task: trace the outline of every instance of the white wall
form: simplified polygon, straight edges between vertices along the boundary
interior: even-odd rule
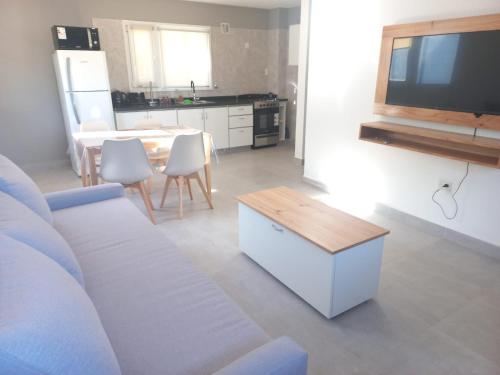
[[[338,2],[312,0],[305,149],[305,177],[325,184],[331,190],[333,203],[338,206],[360,215],[367,214],[373,209],[375,202],[380,202],[399,210],[496,245],[500,245],[500,170],[471,165],[470,175],[456,197],[460,205],[458,217],[453,221],[444,220],[439,209],[431,200],[431,196],[441,178],[450,180],[456,185],[465,172],[466,163],[359,141],[358,137],[359,123],[379,119],[372,112],[381,34],[383,25],[476,15],[500,12],[500,1],[496,0],[373,0],[369,1],[355,0]],[[472,129],[407,120],[391,119],[398,122],[472,134]],[[500,132],[480,131],[478,135],[500,137]],[[451,211],[450,196],[445,193],[440,197]]]
[[[307,87],[308,67],[309,45],[310,10],[312,0],[301,0],[301,19],[299,41],[298,75],[297,88],[297,109],[296,116],[295,139],[295,158],[299,159],[303,159],[304,144],[305,136],[305,117],[307,101]]]

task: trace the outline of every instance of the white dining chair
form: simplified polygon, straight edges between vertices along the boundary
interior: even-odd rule
[[[163,207],[165,202],[169,186],[173,179],[177,183],[179,194],[179,217],[183,218],[183,194],[184,182],[187,185],[191,201],[193,198],[190,181],[193,177],[197,182],[210,208],[213,209],[213,205],[210,197],[200,178],[199,170],[203,168],[205,163],[205,153],[203,141],[203,135],[201,131],[199,133],[184,135],[178,135],[174,140],[166,166],[163,173],[167,176],[161,202],[161,207]]]
[[[100,172],[101,177],[104,181],[111,182],[120,183],[125,187],[138,189],[140,193],[152,222],[156,225],[156,220],[153,211],[153,205],[149,194],[146,189],[144,181],[150,178],[153,174],[148,158],[147,154],[141,141],[136,138],[123,140],[105,140],[102,147],[101,165]]]
[[[80,124],[80,132],[86,132],[105,131],[110,131],[111,129],[105,121],[99,120],[95,120],[97,121],[92,121],[84,122]]]

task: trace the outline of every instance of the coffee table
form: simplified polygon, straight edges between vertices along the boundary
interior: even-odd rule
[[[384,236],[390,231],[326,205],[303,194],[286,187],[278,187],[239,196],[239,246],[242,251],[326,317],[331,318],[344,312],[376,296],[379,282],[383,251]]]

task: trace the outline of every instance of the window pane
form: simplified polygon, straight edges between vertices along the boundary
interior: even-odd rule
[[[209,33],[205,32],[199,32],[168,30],[161,30],[161,38],[163,70],[163,77],[164,85],[168,87],[189,87],[192,79],[197,86],[211,86],[211,61],[209,45]]]
[[[131,37],[131,51],[133,64],[132,69],[134,81],[134,86],[145,86],[149,85],[149,81],[154,82],[153,52],[152,39],[152,31],[143,29],[130,29]]]

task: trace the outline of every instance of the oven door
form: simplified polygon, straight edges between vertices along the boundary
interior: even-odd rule
[[[279,108],[262,108],[254,111],[254,135],[268,134],[279,133]]]

